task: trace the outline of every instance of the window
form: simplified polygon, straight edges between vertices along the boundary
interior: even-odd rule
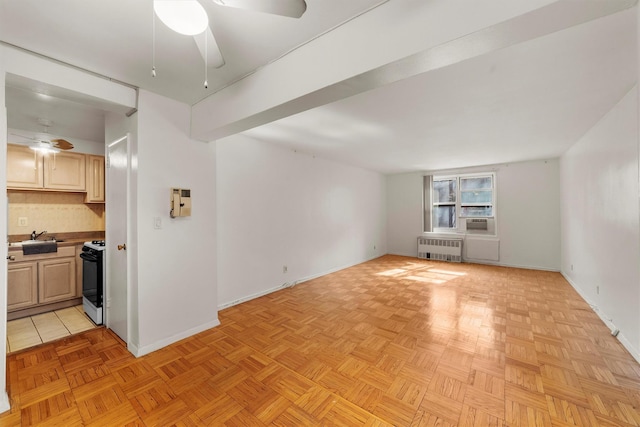
[[[481,177],[460,177],[460,216],[465,218],[470,217],[493,217],[493,176],[483,176]]]
[[[494,173],[487,174],[476,174],[470,175],[425,177],[424,183],[425,189],[425,231],[453,231],[458,229],[459,219],[474,218],[493,218],[495,201],[494,194]]]
[[[435,180],[434,178],[432,195],[433,205],[432,221],[434,228],[455,228],[456,226],[457,179],[443,179]]]

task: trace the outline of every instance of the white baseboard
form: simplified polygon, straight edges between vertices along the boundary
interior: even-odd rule
[[[633,345],[624,335],[624,331],[620,330],[616,326],[610,319],[612,318],[600,310],[598,306],[591,301],[576,283],[572,281],[570,277],[562,271],[560,272],[565,279],[591,307],[593,310],[608,328],[612,331],[619,330],[617,337],[616,337],[632,356],[636,361],[640,363],[640,351],[636,348]]]
[[[221,325],[217,317],[216,319],[210,322],[203,324],[167,338],[145,346],[139,347],[132,343],[128,343],[127,348],[135,357],[140,357],[165,347],[181,340],[189,337],[206,330]]]
[[[515,268],[534,270],[542,271],[557,272],[561,270],[552,268],[519,264],[509,264],[505,263],[482,260],[463,259],[463,263],[469,263],[485,265],[490,265],[502,267]]]
[[[560,270],[555,268],[551,268],[545,267],[535,266],[520,264],[509,264],[493,261],[482,260],[466,259],[463,258],[462,263],[470,263],[484,265],[488,265],[504,267],[536,270],[543,271],[559,272]],[[413,253],[389,253],[389,255],[405,256],[408,257],[417,258],[417,251]],[[418,259],[424,260],[425,259],[419,258]]]
[[[242,297],[230,302],[223,303],[217,306],[219,311],[263,296],[277,291],[283,289],[329,274],[378,258],[385,255],[383,254],[378,254],[364,260],[335,268],[316,274],[300,278],[294,281],[285,283],[279,286],[270,288],[257,293]]]
[[[267,289],[263,291],[239,298],[233,301],[225,303],[218,305],[218,311],[243,303],[277,291],[291,286],[291,283],[287,282],[279,286]]]
[[[403,256],[408,257],[417,258],[417,250],[416,252],[408,253],[402,253],[398,252],[394,253],[389,253],[386,255],[390,255]]]
[[[0,393],[0,413],[6,412],[6,411],[10,410],[10,401],[6,392],[7,391],[4,391]]]
[[[142,353],[141,355],[138,348],[135,344],[131,343],[127,343],[127,350],[137,358],[142,356]]]

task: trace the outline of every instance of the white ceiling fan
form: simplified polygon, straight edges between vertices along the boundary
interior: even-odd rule
[[[155,14],[170,29],[181,34],[193,36],[200,52],[205,62],[205,69],[210,65],[216,68],[223,66],[225,62],[208,23],[208,15],[200,2],[210,1],[220,6],[229,7],[282,16],[292,18],[299,18],[305,13],[307,6],[305,0],[181,0],[153,0],[153,6]],[[152,74],[155,78],[155,65],[153,65]],[[207,87],[206,76],[205,78],[205,87]]]
[[[74,148],[73,144],[66,140],[58,138],[50,139],[46,139],[48,132],[48,128],[52,126],[53,122],[50,120],[42,118],[38,118],[36,122],[45,128],[42,135],[46,136],[43,138],[35,137],[31,137],[12,133],[11,135],[16,136],[34,141],[35,142],[29,144],[29,147],[37,151],[53,152],[57,152],[61,150],[70,150]]]

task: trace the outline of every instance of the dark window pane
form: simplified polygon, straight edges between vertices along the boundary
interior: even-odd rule
[[[461,207],[461,217],[493,217],[493,210],[492,206],[469,206],[467,207]]]
[[[433,182],[433,203],[441,203],[456,202],[456,190],[457,184],[456,180],[441,180]]]
[[[455,206],[433,206],[433,228],[456,228],[456,217]]]
[[[492,203],[492,191],[482,190],[476,191],[465,191],[461,192],[461,204],[470,203]]]
[[[489,189],[492,189],[492,177],[479,177],[475,178],[461,178],[461,190]]]

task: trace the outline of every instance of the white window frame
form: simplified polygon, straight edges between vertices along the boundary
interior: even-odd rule
[[[429,205],[424,207],[424,216],[429,215],[428,221],[424,222],[431,225],[431,229],[425,229],[424,232],[445,233],[464,233],[466,230],[466,219],[483,218],[495,221],[497,207],[496,198],[496,176],[495,172],[477,172],[479,173],[436,175],[429,180],[431,186],[430,191],[430,200],[424,200],[425,205],[428,201]],[[455,227],[434,227],[435,223],[433,217],[434,212],[433,207],[437,205],[451,205],[448,203],[434,203],[434,191],[433,187],[435,182],[446,180],[456,180],[455,223]],[[462,193],[469,190],[461,190],[461,180],[468,178],[483,178],[485,177],[491,177],[491,189],[492,195],[490,203],[462,203]],[[462,215],[462,206],[466,207],[471,206],[491,206],[491,216]],[[479,191],[488,191],[488,189],[482,189]]]
[[[458,176],[452,175],[451,176],[447,175],[448,176],[434,176],[431,185],[431,197],[430,206],[431,224],[434,224],[433,214],[434,214],[433,208],[437,205],[438,206],[453,206],[455,209],[455,227],[447,227],[433,228],[433,231],[446,232],[451,232],[457,230],[459,223],[459,217],[458,213],[460,212],[459,202],[460,203],[459,197],[460,191],[459,184],[460,184]],[[434,186],[437,181],[455,181],[456,183],[455,197],[456,199],[453,203],[449,202],[445,202],[437,203],[434,200]]]

